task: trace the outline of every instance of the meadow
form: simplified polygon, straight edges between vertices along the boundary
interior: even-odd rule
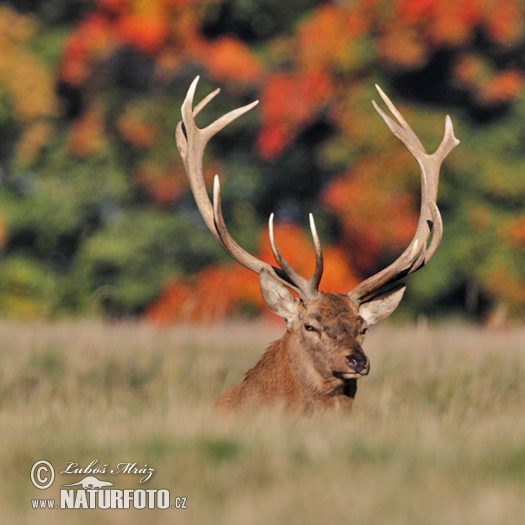
[[[352,415],[296,416],[269,409],[249,415],[227,417],[213,411],[213,400],[252,366],[270,341],[279,337],[283,328],[263,322],[160,328],[142,323],[111,323],[94,320],[23,323],[0,320],[0,523],[125,523],[240,524],[244,525],[349,523],[356,524],[474,524],[487,525],[524,523],[525,511],[525,328],[516,328],[494,333],[469,325],[388,325],[373,328],[364,345],[372,364],[370,376],[360,380]],[[32,498],[58,498],[60,485],[77,481],[84,476],[60,474],[68,461],[86,466],[95,459],[110,466],[127,461],[156,468],[146,488],[168,488],[171,495],[188,498],[186,510],[64,510],[32,509]],[[30,481],[31,466],[41,458],[50,462],[57,472],[54,484],[46,490],[37,490]],[[137,475],[97,476],[111,481],[119,488],[141,488]]]

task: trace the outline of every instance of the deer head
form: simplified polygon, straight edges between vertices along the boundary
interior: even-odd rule
[[[298,275],[282,257],[275,239],[272,214],[269,220],[269,234],[271,247],[278,266],[273,266],[254,257],[238,245],[229,234],[224,221],[221,206],[219,177],[215,175],[212,201],[208,196],[203,177],[203,157],[205,146],[212,137],[231,122],[255,106],[257,101],[227,113],[203,129],[197,127],[194,118],[220,91],[213,91],[193,109],[193,101],[199,77],[191,85],[182,106],[182,121],[178,124],[176,132],[177,143],[197,205],[206,224],[219,243],[237,262],[259,274],[261,292],[267,306],[275,313],[286,319],[291,351],[300,349],[308,357],[307,361],[296,361],[305,385],[315,381],[332,393],[333,388],[343,388],[348,381],[369,373],[369,362],[361,347],[367,328],[387,317],[395,310],[402,298],[405,288],[399,281],[428,263],[439,246],[443,231],[441,218],[436,202],[440,167],[444,159],[459,142],[455,137],[450,116],[446,117],[444,138],[435,153],[428,154],[415,134],[387,96],[376,86],[379,94],[395,119],[390,118],[373,102],[375,108],[391,131],[407,148],[419,163],[421,178],[421,203],[419,219],[414,237],[403,253],[389,266],[365,280],[344,295],[319,292],[319,286],[323,271],[323,255],[313,216],[309,216],[316,263],[312,277],[308,280]]]

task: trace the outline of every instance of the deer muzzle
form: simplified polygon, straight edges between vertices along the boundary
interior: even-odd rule
[[[370,367],[369,360],[365,355],[361,354],[356,354],[354,353],[346,356],[346,364],[348,365],[349,369],[344,375],[345,378],[358,378],[369,373]]]

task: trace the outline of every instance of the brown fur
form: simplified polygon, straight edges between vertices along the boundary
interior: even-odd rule
[[[248,371],[241,382],[219,397],[215,405],[222,409],[248,409],[261,406],[280,405],[295,411],[317,412],[329,409],[350,410],[357,386],[355,378],[346,378],[341,376],[353,372],[346,359],[352,357],[358,358],[363,375],[368,373],[369,363],[361,347],[367,325],[363,318],[357,314],[357,309],[345,295],[327,293],[305,306],[301,303],[298,308],[298,315],[289,322],[288,330],[281,339],[271,343],[254,368]]]

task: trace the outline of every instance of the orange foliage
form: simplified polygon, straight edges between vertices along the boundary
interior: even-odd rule
[[[167,34],[167,25],[162,13],[155,12],[149,13],[138,13],[130,14],[121,18],[116,28],[118,36],[124,41],[131,44],[143,53],[151,53],[157,51],[164,42]]]
[[[305,70],[312,68],[327,68],[346,71],[359,60],[359,53],[355,51],[354,46],[358,38],[366,34],[369,28],[370,22],[367,12],[360,3],[348,3],[348,5],[327,4],[319,7],[314,16],[306,20],[298,30],[297,41],[297,60],[301,68]]]
[[[443,0],[419,0],[415,2],[412,0],[399,0],[397,3],[397,15],[402,23],[408,25],[415,24],[421,20],[435,17],[437,10],[442,1]]]
[[[38,33],[39,26],[32,17],[19,14],[4,6],[0,6],[0,97],[10,101],[14,119],[20,128],[21,133],[15,151],[15,159],[18,163],[25,164],[32,162],[53,131],[53,120],[58,112],[54,81],[51,71],[37,59],[32,49],[31,39]]]
[[[463,54],[458,57],[454,66],[454,75],[457,83],[466,88],[471,89],[475,88],[485,80],[488,74],[487,67],[479,58],[471,54]]]
[[[159,0],[147,2],[138,0],[99,0],[97,9],[83,19],[75,31],[68,37],[61,62],[60,75],[65,82],[79,86],[87,81],[97,65],[108,59],[119,46],[129,46],[145,54],[160,54],[165,52],[165,47],[170,43],[175,46],[178,55],[188,54],[195,46],[195,41],[199,42],[199,18],[194,11],[197,1],[179,1]]]
[[[255,53],[235,36],[221,36],[211,41],[202,33],[205,5],[218,0],[96,0],[94,11],[84,19],[67,40],[60,68],[62,80],[87,90],[98,69],[118,48],[130,47],[153,58],[155,79],[167,84],[188,66],[202,68],[217,82],[238,84],[241,88],[256,86],[261,91],[261,126],[257,139],[258,156],[269,161],[281,155],[300,132],[322,115],[330,121],[341,142],[328,152],[345,159],[337,149],[352,141],[353,152],[369,151],[372,131],[352,100],[363,101],[365,90],[381,67],[409,70],[424,67],[437,50],[449,50],[458,57],[451,73],[455,85],[468,92],[477,103],[487,106],[510,102],[518,97],[523,87],[523,75],[516,64],[509,65],[493,56],[483,60],[475,54],[475,37],[480,34],[497,49],[522,43],[525,32],[525,11],[521,0],[359,0],[351,2],[324,2],[300,18],[294,30],[269,46],[270,61],[278,66],[269,72]],[[333,180],[323,191],[323,204],[339,218],[344,236],[338,246],[327,246],[323,290],[348,290],[388,252],[405,247],[414,233],[418,213],[416,200],[399,186],[402,175],[413,168],[413,160],[396,150],[381,155],[358,157],[351,169]],[[159,300],[148,309],[147,316],[160,323],[183,319],[209,319],[234,313],[244,304],[256,309],[263,309],[256,276],[237,265],[209,267],[189,281],[175,280],[166,285]],[[185,177],[170,176],[173,171],[142,162],[135,171],[136,181],[162,206],[168,205],[185,190]],[[86,155],[102,147],[103,118],[99,113],[89,109],[74,123],[69,136],[69,147],[76,155]],[[291,224],[279,226],[277,236],[286,258],[301,274],[308,276],[313,269],[313,249],[301,230]],[[126,108],[116,123],[121,138],[138,149],[151,147],[157,133],[146,113]],[[509,285],[517,288],[518,276],[496,267],[490,285],[496,295],[503,298]],[[523,247],[525,227],[520,217],[503,232],[514,246]],[[468,216],[472,227],[479,232],[488,227],[488,211],[478,207]],[[272,258],[266,232],[261,233],[257,257],[270,262]],[[34,114],[41,106],[24,97],[27,114]],[[208,161],[206,175],[214,175]],[[0,53],[0,77],[3,61]],[[43,135],[33,140],[37,145]],[[4,39],[0,30],[0,47]]]
[[[423,65],[426,61],[429,54],[429,47],[419,36],[415,28],[400,26],[395,26],[387,31],[378,39],[377,48],[378,56],[383,62],[409,69],[415,67]]]
[[[458,47],[472,41],[479,30],[499,44],[512,43],[525,31],[525,16],[518,0],[502,3],[495,0],[470,0],[462,2],[455,0],[396,0],[392,3],[380,0],[368,1],[362,0],[357,2],[326,3],[320,6],[300,22],[293,40],[294,54],[291,58],[293,65],[287,71],[270,74],[265,81],[261,103],[262,125],[257,144],[259,155],[268,161],[280,155],[293,141],[298,131],[310,122],[317,111],[327,104],[334,104],[334,94],[343,95],[348,91],[348,79],[344,80],[341,75],[358,72],[370,59],[369,54],[375,45],[376,58],[386,64],[405,69],[422,67],[437,48]],[[457,83],[468,89],[472,89],[479,102],[487,105],[510,101],[518,95],[522,86],[522,77],[516,70],[504,70],[496,74],[492,73],[473,55],[464,55],[459,59],[454,71]],[[336,115],[333,123],[343,129],[344,124]],[[274,50],[277,59],[283,48],[277,45]]]
[[[94,11],[85,17],[67,40],[60,67],[60,76],[65,82],[79,86],[89,81],[90,76],[99,64],[103,63],[120,47],[131,47],[141,53],[149,55],[156,59],[156,72],[159,78],[166,80],[175,75],[181,67],[189,61],[201,63],[217,81],[238,82],[242,84],[254,82],[260,78],[264,67],[247,46],[234,37],[225,36],[209,42],[202,34],[203,4],[213,3],[217,0],[198,1],[194,0],[98,0]]]
[[[522,214],[512,220],[504,229],[503,233],[508,242],[513,246],[521,251],[525,251],[525,214]]]
[[[217,38],[208,49],[204,57],[209,73],[219,81],[223,81],[228,80],[243,83],[251,83],[256,81],[260,78],[263,68],[261,63],[254,55],[248,47],[239,40],[230,36]]]
[[[147,163],[141,163],[135,171],[135,179],[139,185],[150,195],[159,206],[164,207],[171,206],[178,198],[182,193],[181,182],[181,176],[176,174],[176,170],[167,170],[161,167],[153,166]]]
[[[506,70],[495,76],[491,79],[482,87],[478,96],[480,100],[487,104],[493,104],[510,102],[520,94],[524,81],[523,74],[516,70]]]
[[[184,26],[188,27],[188,21],[192,27],[191,33],[197,33],[199,28],[199,17],[194,15],[201,4],[209,3],[215,0],[200,1],[196,0],[98,0],[99,13],[107,18],[112,23],[117,39],[124,44],[129,45],[146,54],[155,54],[160,51],[162,47],[168,43],[173,36],[177,37],[179,33],[178,29]]]
[[[406,247],[415,231],[418,213],[412,197],[389,185],[395,178],[396,174],[408,170],[403,165],[403,158],[394,152],[381,157],[363,158],[346,174],[331,182],[326,188],[322,196],[325,206],[340,218],[343,229],[343,241],[349,249],[349,256],[354,267],[361,272],[372,269],[377,262],[380,255],[386,250],[394,250]],[[389,181],[384,180],[385,172],[389,172]]]
[[[3,247],[5,243],[6,237],[6,231],[4,223],[0,217],[0,247]]]
[[[485,30],[489,37],[496,43],[503,45],[512,45],[521,38],[525,30],[525,24],[523,6],[518,0],[499,2],[486,2],[484,17]]]
[[[117,121],[117,128],[120,135],[123,140],[138,148],[146,148],[152,145],[158,136],[158,132],[156,128],[149,124],[143,122],[139,116],[128,111],[123,113]]]
[[[474,34],[474,30],[481,22],[481,12],[477,1],[463,2],[458,2],[454,0],[449,0],[440,2],[436,16],[432,24],[427,27],[427,32],[436,45],[454,45],[459,46],[465,44],[473,38]]]
[[[164,324],[186,320],[210,321],[219,318],[224,318],[234,313],[240,302],[260,308],[262,300],[258,291],[258,280],[255,275],[241,266],[212,266],[206,268],[197,276],[188,280],[177,279],[165,285],[159,300],[149,306],[145,313],[147,319],[159,324]]]
[[[67,82],[78,85],[88,81],[96,63],[103,61],[119,46],[130,46],[155,58],[155,72],[158,79],[169,81],[189,62],[201,64],[213,78],[220,82],[231,82],[243,85],[263,82],[261,104],[262,125],[257,142],[258,154],[269,161],[279,156],[294,139],[299,130],[308,125],[323,107],[332,102],[335,94],[344,92],[347,81],[340,76],[357,71],[368,63],[374,50],[380,62],[406,69],[423,66],[434,49],[443,46],[459,46],[472,39],[478,29],[483,29],[488,37],[499,43],[509,43],[523,32],[524,16],[518,0],[510,0],[502,4],[493,0],[468,0],[464,2],[453,0],[396,0],[389,2],[382,0],[324,3],[302,19],[288,45],[293,51],[288,71],[265,74],[263,65],[249,47],[233,36],[222,36],[210,42],[202,33],[203,5],[217,0],[174,0],[98,0],[94,11],[84,19],[68,40],[61,65],[61,76]],[[522,78],[514,71],[504,71],[487,79],[481,72],[473,57],[464,57],[456,67],[458,82],[468,89],[474,89],[480,103],[491,104],[507,101],[515,97],[521,88]],[[130,122],[123,122],[125,140],[136,139],[140,148],[147,139],[147,130],[137,128]],[[276,46],[274,53],[277,62],[283,48]],[[333,124],[342,127],[336,117]]]
[[[400,0],[397,4],[397,14],[405,26],[419,26],[423,33],[427,37],[437,45],[446,44],[459,45],[469,40],[473,35],[473,30],[481,21],[481,6],[479,1],[471,0],[464,2],[458,2],[454,0],[424,0],[416,2],[409,0]]]
[[[469,224],[472,229],[477,232],[481,232],[485,231],[490,227],[491,223],[491,216],[489,210],[485,206],[479,205],[470,211],[469,218]]]
[[[500,260],[491,267],[487,273],[485,281],[486,288],[495,300],[497,304],[505,304],[515,311],[522,311],[525,307],[525,283],[513,265],[508,261]]]
[[[71,154],[81,157],[87,156],[99,153],[104,147],[105,143],[103,115],[101,111],[92,109],[94,110],[88,110],[71,125],[67,139],[67,148]]]
[[[454,73],[457,84],[472,91],[478,101],[486,106],[490,105],[510,102],[520,95],[524,81],[523,73],[515,69],[510,69],[504,70],[498,73],[491,71],[490,67],[479,58],[470,54],[464,54],[458,58],[454,67]]]
[[[455,0],[398,0],[395,10],[395,18],[400,20],[404,26],[412,26],[419,27],[423,37],[428,39],[436,45],[461,45],[471,40],[477,28],[483,29],[484,33],[493,41],[498,44],[512,44],[523,34],[524,22],[524,13],[520,0],[511,0],[504,2],[493,0],[470,0],[459,2]]]
[[[195,277],[188,280],[176,279],[166,284],[159,299],[146,310],[146,318],[156,323],[163,324],[186,320],[209,321],[234,314],[244,307],[249,306],[252,310],[267,311],[260,293],[258,279],[252,272],[237,264],[233,264],[226,266],[214,266],[205,268]],[[276,226],[276,235],[278,244],[282,249],[283,256],[298,273],[309,278],[314,268],[314,257],[313,248],[303,232],[297,226],[290,224]],[[325,260],[325,270],[321,287],[323,291],[343,292],[348,291],[355,286],[357,280],[347,266],[345,255],[339,248],[330,246],[324,250]],[[268,239],[268,233],[266,229],[259,236],[259,246],[256,257],[271,264],[273,259]]]

